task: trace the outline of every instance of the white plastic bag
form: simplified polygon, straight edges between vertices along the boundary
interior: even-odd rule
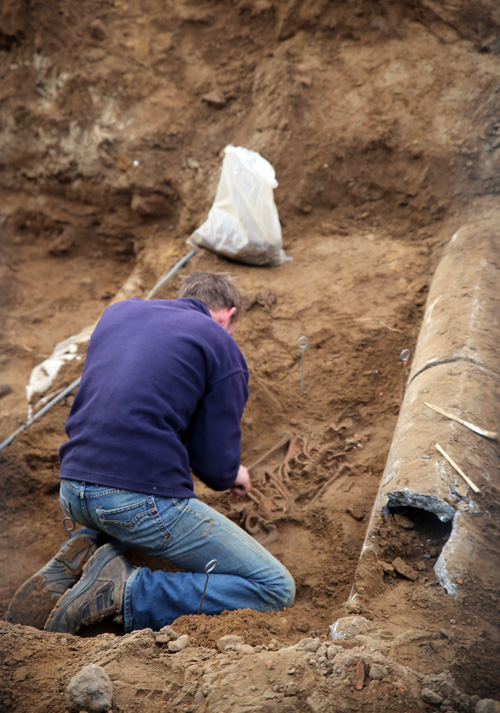
[[[289,260],[282,248],[282,233],[277,210],[274,200],[273,191],[278,185],[272,165],[258,153],[242,147],[235,147],[230,145],[225,148],[221,174],[215,198],[206,221],[192,233],[188,241],[191,245],[204,247],[218,254],[240,262],[257,265],[279,265]]]

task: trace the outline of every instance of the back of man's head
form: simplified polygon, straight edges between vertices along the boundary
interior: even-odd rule
[[[233,283],[227,273],[194,272],[184,277],[181,282],[178,293],[178,298],[183,298],[190,297],[198,300],[207,306],[211,311],[215,312],[225,308],[230,309],[235,307],[236,311],[231,319],[232,323],[236,323],[239,315],[241,304],[241,297],[238,289]]]

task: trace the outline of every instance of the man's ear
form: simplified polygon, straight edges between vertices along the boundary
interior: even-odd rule
[[[229,309],[226,314],[227,318],[222,326],[224,326],[225,327],[231,320],[234,314],[236,313],[237,309],[236,307],[233,307]]]
[[[236,306],[229,309],[227,308],[220,309],[216,311],[211,311],[211,315],[213,319],[225,329],[228,330],[231,320],[237,310]]]
[[[219,322],[226,331],[233,336],[235,328],[235,323],[232,322],[232,319],[237,310],[236,306],[231,308],[232,309],[224,310],[221,323]]]

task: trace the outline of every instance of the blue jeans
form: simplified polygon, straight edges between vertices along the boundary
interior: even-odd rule
[[[147,628],[158,630],[183,615],[197,613],[207,579],[204,569],[209,561],[217,559],[217,566],[210,574],[203,602],[202,614],[217,614],[225,610],[248,608],[262,612],[278,610],[292,605],[295,594],[294,581],[288,570],[263,547],[238,526],[212,508],[195,498],[187,499],[166,498],[94,485],[77,481],[61,480],[60,501],[63,512],[85,527],[101,531],[125,545],[133,546],[148,554],[158,556],[186,570],[174,573],[142,567],[135,569],[126,582],[123,607],[125,632]]]

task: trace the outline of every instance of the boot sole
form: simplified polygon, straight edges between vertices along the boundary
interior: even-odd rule
[[[90,538],[85,536],[80,537],[76,536],[67,542],[51,561],[19,587],[9,605],[5,619],[11,623],[31,626],[39,629],[43,629],[47,619],[57,602],[67,589],[73,586],[82,573],[84,566],[94,553],[97,547],[96,543]]]
[[[75,634],[88,618],[84,616],[80,617],[80,613],[89,608],[84,598],[78,611],[79,615],[72,621],[66,618],[67,611],[74,601],[82,597],[94,584],[105,565],[110,561],[121,554],[114,545],[109,543],[100,547],[84,566],[82,575],[78,583],[61,597],[53,609],[44,627],[46,631]],[[106,615],[114,613],[108,608],[102,612]]]

